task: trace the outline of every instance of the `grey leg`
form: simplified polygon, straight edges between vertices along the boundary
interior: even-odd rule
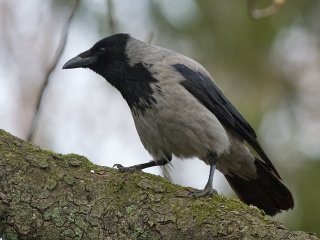
[[[118,168],[120,172],[131,172],[144,169],[147,168],[155,166],[163,166],[170,162],[172,160],[172,156],[167,156],[167,158],[164,158],[157,161],[153,161],[146,163],[134,165],[129,167],[125,167],[120,164],[116,164],[112,167],[114,167]]]
[[[218,192],[214,189],[213,188],[213,179],[216,166],[218,159],[217,154],[212,152],[209,152],[207,156],[209,164],[210,164],[210,170],[209,177],[204,189],[202,190],[197,190],[193,192],[190,193],[189,196],[194,197],[199,197],[216,194]]]

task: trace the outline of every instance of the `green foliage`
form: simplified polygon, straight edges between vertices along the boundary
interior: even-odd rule
[[[320,193],[319,189],[320,177],[320,159],[316,159],[314,160],[310,160],[303,163],[303,166],[299,167],[292,175],[293,182],[296,199],[296,204],[295,215],[287,218],[288,220],[288,224],[291,229],[303,229],[304,231],[315,232],[320,236],[320,210],[319,205]]]

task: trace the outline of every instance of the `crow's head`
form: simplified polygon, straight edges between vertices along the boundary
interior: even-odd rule
[[[158,82],[149,70],[149,68],[154,64],[146,64],[146,67],[140,58],[144,53],[148,56],[151,55],[150,50],[145,43],[130,37],[128,34],[115,34],[98,41],[93,47],[86,51],[81,53],[64,64],[63,69],[82,68],[88,68],[94,71],[106,79],[110,83],[119,90],[122,95],[126,100],[130,108],[135,107],[142,112],[147,108],[151,108],[156,101],[153,96],[154,91],[151,86],[152,83]],[[131,51],[131,55],[127,53]]]
[[[88,50],[81,53],[75,57],[71,59],[63,65],[63,69],[80,68],[88,68],[107,78],[109,72],[111,72],[116,68],[120,67],[126,60],[125,49],[127,42],[131,37],[127,34],[120,33],[105,38],[97,42],[93,47]]]

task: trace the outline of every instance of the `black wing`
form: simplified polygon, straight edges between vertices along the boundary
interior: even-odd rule
[[[250,125],[223,94],[211,79],[211,78],[204,73],[197,71],[195,71],[186,66],[182,64],[176,64],[172,66],[185,78],[181,83],[185,88],[205,106],[216,116],[221,123],[238,137],[242,140],[245,140],[261,157],[265,162],[268,167],[281,179],[278,173],[268,157],[261,147],[257,140],[257,137],[253,129]]]

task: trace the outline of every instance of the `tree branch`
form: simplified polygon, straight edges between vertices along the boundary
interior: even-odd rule
[[[247,3],[249,14],[252,19],[256,20],[268,17],[274,14],[285,4],[286,0],[273,0],[271,4],[267,7],[263,9],[257,9],[255,8],[255,4],[256,0],[247,0]]]
[[[107,12],[108,24],[110,28],[111,33],[113,34],[117,33],[117,29],[116,24],[115,22],[113,13],[114,9],[113,1],[111,0],[107,0]]]
[[[71,10],[67,20],[62,30],[61,37],[59,44],[57,48],[56,53],[52,60],[51,64],[47,67],[42,85],[38,96],[36,102],[35,112],[33,118],[31,127],[28,134],[27,139],[28,141],[32,141],[33,139],[38,120],[40,114],[41,106],[45,92],[46,89],[48,85],[50,77],[53,71],[56,67],[59,60],[65,48],[66,43],[67,39],[68,31],[71,21],[77,8],[79,4],[80,0],[75,0],[74,6]]]
[[[0,129],[0,237],[7,239],[144,239],[287,239],[310,239],[314,240],[319,239],[314,235],[302,232],[292,232],[285,230],[282,224],[265,218],[257,208],[247,206],[237,200],[230,199],[217,195],[211,198],[192,199],[187,197],[187,189],[170,183],[163,178],[141,172],[133,173],[121,173],[114,169],[94,165],[85,158],[76,154],[63,155],[40,149],[36,146],[15,137]]]

